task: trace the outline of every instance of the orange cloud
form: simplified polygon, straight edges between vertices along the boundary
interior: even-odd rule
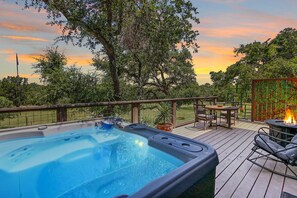
[[[72,65],[76,64],[74,65],[81,66],[89,66],[91,65],[93,56],[90,54],[87,54],[83,55],[78,55],[68,56],[68,64]]]
[[[21,66],[23,63],[27,64],[31,64],[35,62],[36,62],[35,58],[41,55],[38,54],[18,54],[18,59]],[[7,59],[5,59],[9,62],[15,62],[16,56],[15,58],[15,53],[14,53],[10,55],[9,55]]]
[[[40,75],[36,74],[20,74],[19,73],[20,77],[27,78],[40,78]]]
[[[12,23],[0,22],[0,28],[5,29],[7,29],[17,31],[35,31],[38,29],[32,26],[28,26],[15,24]]]
[[[227,13],[222,16],[218,19],[213,18],[207,19],[202,18],[200,26],[195,26],[194,30],[195,29],[199,30],[200,35],[210,37],[227,39],[234,38],[249,39],[251,43],[252,41],[257,40],[263,41],[269,38],[275,37],[279,31],[287,27],[297,27],[297,19],[283,16],[279,16],[271,14],[266,12],[262,12],[247,8],[242,6],[236,5],[232,5],[234,10],[240,10],[240,12],[233,12]],[[224,24],[232,24],[223,26],[219,24],[219,21],[224,21]],[[206,20],[206,23],[203,23],[203,20]]]
[[[14,50],[10,49],[3,49],[5,50],[0,50],[0,54],[12,54],[16,53]]]
[[[84,54],[86,55],[82,55],[76,56],[78,55],[67,56],[68,60],[68,65],[74,65],[74,64],[78,66],[90,66],[92,61],[92,57],[94,57],[90,54]],[[23,63],[26,64],[32,64],[36,62],[35,58],[41,57],[39,56],[42,54],[38,54],[36,53],[34,54],[18,54],[18,57],[20,65]],[[10,54],[6,60],[9,62],[15,62],[15,52],[14,52]]]
[[[234,56],[233,47],[223,46],[211,44],[205,43],[201,43],[200,45],[200,49],[199,51],[204,53],[208,53],[217,55],[230,56]]]
[[[297,19],[284,16],[285,15],[277,15],[271,14],[267,12],[257,11],[257,10],[237,5],[235,5],[233,9],[240,10],[240,13],[235,13],[229,14],[230,19],[237,20],[240,18],[247,20],[246,22],[242,21],[240,21],[245,23],[242,25],[251,25],[256,26],[254,25],[259,25],[259,28],[266,29],[267,27],[266,25],[268,24],[268,27],[277,27],[284,25],[287,26],[296,26],[297,22]]]
[[[48,40],[41,38],[36,37],[20,36],[0,36],[1,38],[5,38],[13,40],[19,40],[32,41],[36,41],[47,42]]]
[[[240,59],[238,57],[230,56],[221,56],[207,57],[199,56],[193,58],[194,70],[196,74],[209,74],[209,72],[214,71],[218,72],[217,71],[221,70],[225,71],[227,67],[233,64]]]
[[[30,74],[22,73],[18,75],[23,78],[38,78],[41,76],[37,74]],[[0,76],[3,78],[9,76],[16,76],[16,74],[12,74],[11,73],[7,74],[1,74]]]
[[[6,3],[2,1],[0,1],[0,9],[1,7],[0,18],[2,19],[0,23],[0,29],[5,29],[15,31],[24,32],[32,32],[51,33],[55,34],[56,33],[61,34],[62,30],[59,26],[54,26],[46,25],[46,18],[47,14],[46,10],[41,9],[43,10],[38,11],[37,9],[32,8],[26,9],[22,9],[22,5],[18,5],[10,3]]]
[[[206,36],[220,38],[225,38],[244,37],[250,37],[254,35],[263,35],[267,34],[267,30],[265,29],[259,29],[244,27],[233,27],[215,28],[208,28],[202,27],[204,28],[199,28],[200,34]]]
[[[198,74],[209,74],[210,71],[215,71],[224,70],[229,66],[233,64],[238,61],[241,57],[234,57],[234,51],[233,53],[234,48],[223,43],[213,42],[204,40],[200,42],[199,41],[200,48],[199,53],[193,55],[193,62],[195,69],[195,73]]]

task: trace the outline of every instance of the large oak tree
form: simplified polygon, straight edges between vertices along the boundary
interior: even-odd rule
[[[120,77],[123,66],[119,60],[127,50],[132,50],[124,43],[132,40],[137,49],[133,51],[135,58],[141,58],[140,53],[145,54],[149,48],[154,55],[154,57],[158,57],[166,55],[173,48],[171,47],[181,42],[183,47],[188,47],[193,46],[197,48],[195,41],[198,32],[192,30],[192,22],[198,22],[198,18],[196,18],[197,11],[189,1],[183,0],[54,0],[25,0],[25,7],[34,7],[39,10],[45,9],[48,13],[51,25],[60,25],[63,29],[63,34],[59,39],[81,46],[85,46],[93,50],[94,52],[99,51],[107,57],[109,73],[112,81],[114,92],[114,99],[119,100],[121,96]],[[163,35],[157,34],[161,27]],[[165,19],[164,27],[159,26]],[[151,49],[147,45],[155,45]],[[139,21],[141,17],[146,20]],[[145,45],[143,49],[139,46]],[[162,38],[158,43],[159,38]]]

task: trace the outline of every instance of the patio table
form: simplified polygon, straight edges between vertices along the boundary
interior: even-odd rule
[[[218,126],[226,127],[227,128],[232,129],[231,126],[231,113],[232,111],[236,111],[240,108],[239,107],[233,106],[225,106],[215,105],[211,105],[209,106],[205,106],[205,109],[217,111],[226,111],[227,113],[227,118],[226,116],[227,122],[227,126],[220,124]]]

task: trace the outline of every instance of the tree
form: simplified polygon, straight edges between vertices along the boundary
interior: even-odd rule
[[[143,6],[141,12],[132,13],[133,17],[128,28],[123,29],[123,41],[121,46],[124,52],[117,61],[121,63],[121,73],[125,81],[137,86],[138,98],[141,99],[145,97],[149,97],[148,94],[152,94],[154,98],[159,97],[170,96],[170,89],[181,84],[195,83],[195,75],[191,65],[192,56],[188,50],[191,46],[196,51],[198,47],[195,41],[198,34],[197,31],[192,30],[192,24],[187,21],[189,18],[198,23],[198,19],[193,15],[189,9],[185,8],[185,12],[179,12],[176,7],[167,5],[167,1],[162,1],[164,2],[157,5],[153,4],[149,6]],[[179,50],[177,47],[181,40],[184,41]],[[155,12],[154,6],[163,12]],[[177,16],[176,13],[180,13],[181,17]],[[186,6],[191,7],[190,2]],[[184,16],[187,12],[189,16]],[[103,63],[100,67],[104,67]],[[196,13],[196,10],[191,10]],[[94,61],[98,63],[101,61]]]
[[[11,101],[5,97],[4,96],[0,96],[0,108],[7,107],[11,107],[13,105],[12,101]],[[1,120],[1,115],[0,118]]]
[[[292,28],[285,28],[284,30],[280,31],[280,33],[275,37],[269,44],[274,46],[272,47],[275,52],[276,56],[285,59],[292,59],[296,57],[297,55],[297,33],[296,29]]]
[[[12,102],[14,106],[19,106],[23,104],[24,104],[27,95],[26,94],[28,86],[28,79],[19,77],[8,76],[8,77],[2,79],[2,81],[0,81],[0,89],[2,93],[2,97],[3,96]]]
[[[108,93],[111,91],[101,88],[104,86],[109,89],[111,88],[104,83],[103,84],[100,75],[96,72],[89,73],[85,73],[74,65],[67,67],[67,57],[55,47],[46,49],[42,55],[38,58],[36,58],[37,63],[33,64],[33,68],[35,68],[35,72],[41,75],[41,81],[45,84],[42,86],[42,90],[40,90],[41,87],[37,85],[30,86],[33,90],[30,91],[38,90],[38,91],[43,94],[35,93],[37,97],[38,96],[43,99],[43,103],[54,104],[77,103],[81,103],[101,101],[103,99],[107,100],[112,97]],[[28,103],[39,103],[36,97],[31,97],[28,99]]]
[[[179,88],[182,86],[188,86],[192,84],[196,84],[196,80],[194,70],[193,71],[192,58],[191,54],[186,48],[180,51],[176,50],[170,52],[168,57],[169,58],[159,62],[152,70],[150,74],[150,79],[144,83],[145,86],[153,88],[155,91],[163,93],[165,96],[169,96],[171,88],[175,87]]]
[[[278,58],[285,59],[294,59],[297,55],[297,33],[296,29],[290,28],[285,28],[284,30],[280,31],[280,33],[273,39],[270,38],[263,42],[256,41],[252,43],[244,45],[242,43],[239,47],[234,50],[235,54],[236,55],[244,56],[239,60],[239,63],[244,63],[256,68],[256,69],[260,69],[268,63]]]
[[[59,38],[67,42],[71,41],[76,45],[88,47],[95,51],[102,46],[101,51],[107,56],[109,73],[113,84],[114,96],[117,100],[121,98],[120,77],[122,66],[118,62],[119,57],[124,53],[123,43],[126,39],[128,30],[134,27],[134,17],[146,13],[147,21],[152,21],[148,27],[148,23],[136,23],[140,26],[138,29],[145,27],[151,31],[146,32],[157,41],[159,35],[154,35],[160,27],[156,20],[162,21],[164,18],[157,18],[161,13],[165,13],[164,16],[170,19],[166,25],[160,28],[171,29],[171,25],[178,24],[173,27],[174,34],[167,33],[161,36],[176,39],[175,44],[181,42],[185,46],[189,46],[198,34],[196,31],[192,31],[182,32],[192,27],[191,20],[198,21],[194,16],[197,12],[190,2],[185,0],[170,0],[160,1],[150,0],[146,1],[140,0],[136,1],[130,0],[108,0],[104,1],[96,0],[84,0],[80,1],[68,0],[48,1],[50,0],[25,0],[26,7],[34,7],[40,10],[46,9],[51,19],[50,24],[55,25],[63,26],[63,36]],[[164,53],[168,47],[168,43],[161,43],[166,49],[161,48],[152,53]],[[166,33],[166,31],[161,32]]]
[[[41,85],[36,83],[29,83],[27,87],[26,96],[26,100],[24,101],[24,105],[43,105],[48,104],[47,97],[47,89],[45,85]]]
[[[263,72],[262,76],[265,78],[292,78],[297,77],[297,57],[295,57],[291,59],[287,59],[277,58],[276,59],[269,62],[265,67],[262,72]]]
[[[144,89],[149,90],[149,93],[153,93],[157,97],[156,91],[168,97],[171,88],[180,84],[182,79],[192,83],[195,82],[195,76],[191,63],[192,57],[187,48],[193,48],[196,52],[198,48],[196,41],[199,32],[192,29],[192,25],[200,22],[195,16],[197,11],[190,2],[185,2],[179,1],[180,5],[168,4],[168,1],[161,1],[160,3],[152,6],[157,8],[152,10],[150,6],[143,7],[142,12],[135,13],[130,23],[130,28],[123,30],[126,36],[123,42],[123,47],[126,53],[126,66],[127,79],[138,86],[140,98],[142,98],[145,93]],[[162,10],[156,13],[155,10]],[[178,49],[177,45],[182,45]],[[193,21],[191,24],[189,20]]]
[[[0,96],[0,108],[11,107],[13,105],[12,101],[11,101],[5,97],[4,96]],[[6,118],[12,117],[11,116],[11,114],[7,114],[3,113],[1,114],[0,115],[0,121],[5,119]]]
[[[41,74],[40,75],[40,81],[45,83],[49,83],[55,79],[50,78],[52,73],[57,72],[61,72],[63,69],[67,64],[67,60],[66,56],[62,53],[58,51],[58,47],[51,47],[44,50],[44,54],[34,59],[38,62],[34,64],[33,65],[32,69],[35,69],[35,73]]]
[[[73,66],[69,68],[66,68],[63,74],[65,78],[64,79],[66,85],[64,91],[66,93],[69,100],[69,103],[83,103],[101,101],[105,97],[103,96],[107,96],[108,91],[107,91],[103,94],[101,91],[101,83],[100,78],[97,73],[86,73],[82,72],[81,68],[78,68]]]
[[[237,78],[236,87],[241,87],[237,91],[239,95],[247,95],[246,93],[250,91],[252,79],[291,77],[297,77],[297,30],[290,28],[284,28],[275,38],[271,39],[270,38],[263,42],[256,41],[244,45],[242,44],[234,50],[235,55],[242,56],[240,60],[234,64],[230,65],[226,70],[226,72],[218,71],[220,72],[211,72],[210,75],[215,87],[220,87],[221,90],[228,90],[229,93],[236,89],[232,84]]]
[[[40,81],[44,83],[46,85],[45,88],[47,90],[44,96],[45,98],[45,102],[52,104],[55,104],[63,98],[67,97],[66,93],[64,92],[65,86],[67,86],[65,82],[65,77],[66,77],[64,73],[65,66],[67,65],[67,59],[65,55],[57,49],[59,48],[57,47],[51,47],[44,50],[44,54],[40,55],[39,57],[35,58],[36,62],[37,63],[34,63],[32,67],[32,68],[36,70],[34,72],[40,75]]]

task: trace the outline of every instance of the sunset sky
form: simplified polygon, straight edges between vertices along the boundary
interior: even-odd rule
[[[233,54],[234,47],[255,41],[263,41],[276,36],[279,31],[287,27],[297,28],[297,0],[192,0],[193,4],[198,8],[199,12],[200,24],[194,28],[199,30],[198,44],[200,45],[199,53],[193,55],[193,61],[199,84],[203,84],[210,81],[209,72],[223,70],[238,59]],[[61,31],[57,28],[46,25],[47,20],[45,12],[38,13],[35,9],[23,10],[21,6],[14,4],[15,0],[0,0],[0,79],[9,75],[16,75],[15,53],[19,53],[20,71],[20,75],[29,78],[31,82],[39,82],[38,77],[31,68],[35,57],[42,53],[45,48],[54,44],[54,39],[59,36]],[[88,49],[76,47],[61,42],[56,43],[69,59],[69,64],[75,64],[82,67],[84,71],[93,70],[89,65],[92,57],[91,53]]]

